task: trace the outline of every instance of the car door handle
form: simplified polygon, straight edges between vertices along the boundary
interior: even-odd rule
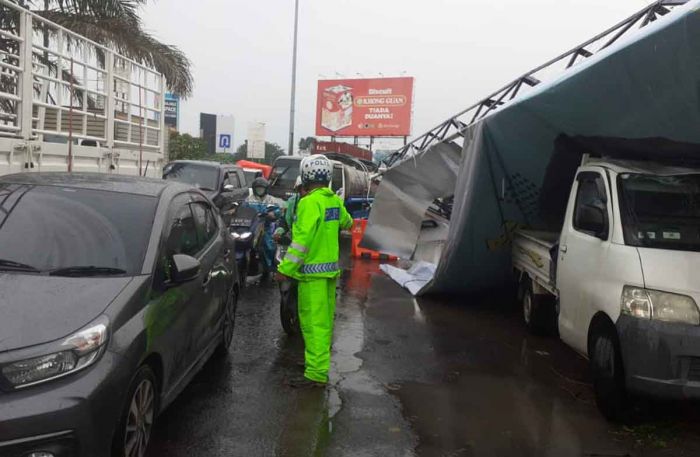
[[[568,247],[566,245],[562,245],[560,248],[560,250],[562,253],[566,253],[568,251]]]
[[[208,286],[211,281],[212,277],[212,273],[213,272],[209,271],[206,276],[202,282],[202,288],[204,288],[208,287]]]

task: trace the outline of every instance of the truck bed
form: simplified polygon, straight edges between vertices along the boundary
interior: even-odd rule
[[[521,230],[516,232],[513,241],[513,265],[516,270],[523,273],[527,273],[534,282],[544,290],[534,290],[535,293],[544,293],[544,291],[556,295],[556,288],[554,280],[551,275],[551,260],[550,251],[558,242],[560,233],[556,232],[550,232]]]

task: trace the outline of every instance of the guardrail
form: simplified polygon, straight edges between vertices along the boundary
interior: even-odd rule
[[[464,131],[470,126],[479,121],[512,100],[538,85],[545,79],[549,79],[572,67],[578,62],[586,59],[600,52],[632,31],[637,24],[641,28],[669,13],[675,7],[686,4],[689,0],[657,0],[657,1],[588,41],[534,69],[518,78],[490,95],[453,116],[396,151],[383,161],[390,167],[402,160],[424,151],[438,143],[464,140]]]
[[[164,107],[165,79],[160,73],[120,54],[114,50],[94,42],[17,5],[6,0],[0,0],[0,137],[18,138],[27,141],[53,141],[131,150],[148,151],[163,154],[165,141]]]

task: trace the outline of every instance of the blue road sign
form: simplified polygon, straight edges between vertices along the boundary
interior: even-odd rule
[[[231,147],[231,135],[229,134],[222,134],[220,135],[219,136],[219,148],[230,149]]]

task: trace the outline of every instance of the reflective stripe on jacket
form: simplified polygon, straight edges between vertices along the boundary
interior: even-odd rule
[[[325,187],[314,190],[298,201],[295,221],[292,230],[292,242],[283,261],[278,268],[279,272],[285,275],[302,281],[323,278],[336,278],[340,272],[338,263],[339,257],[339,233],[341,229],[349,229],[352,225],[352,220],[341,199],[331,190]]]

